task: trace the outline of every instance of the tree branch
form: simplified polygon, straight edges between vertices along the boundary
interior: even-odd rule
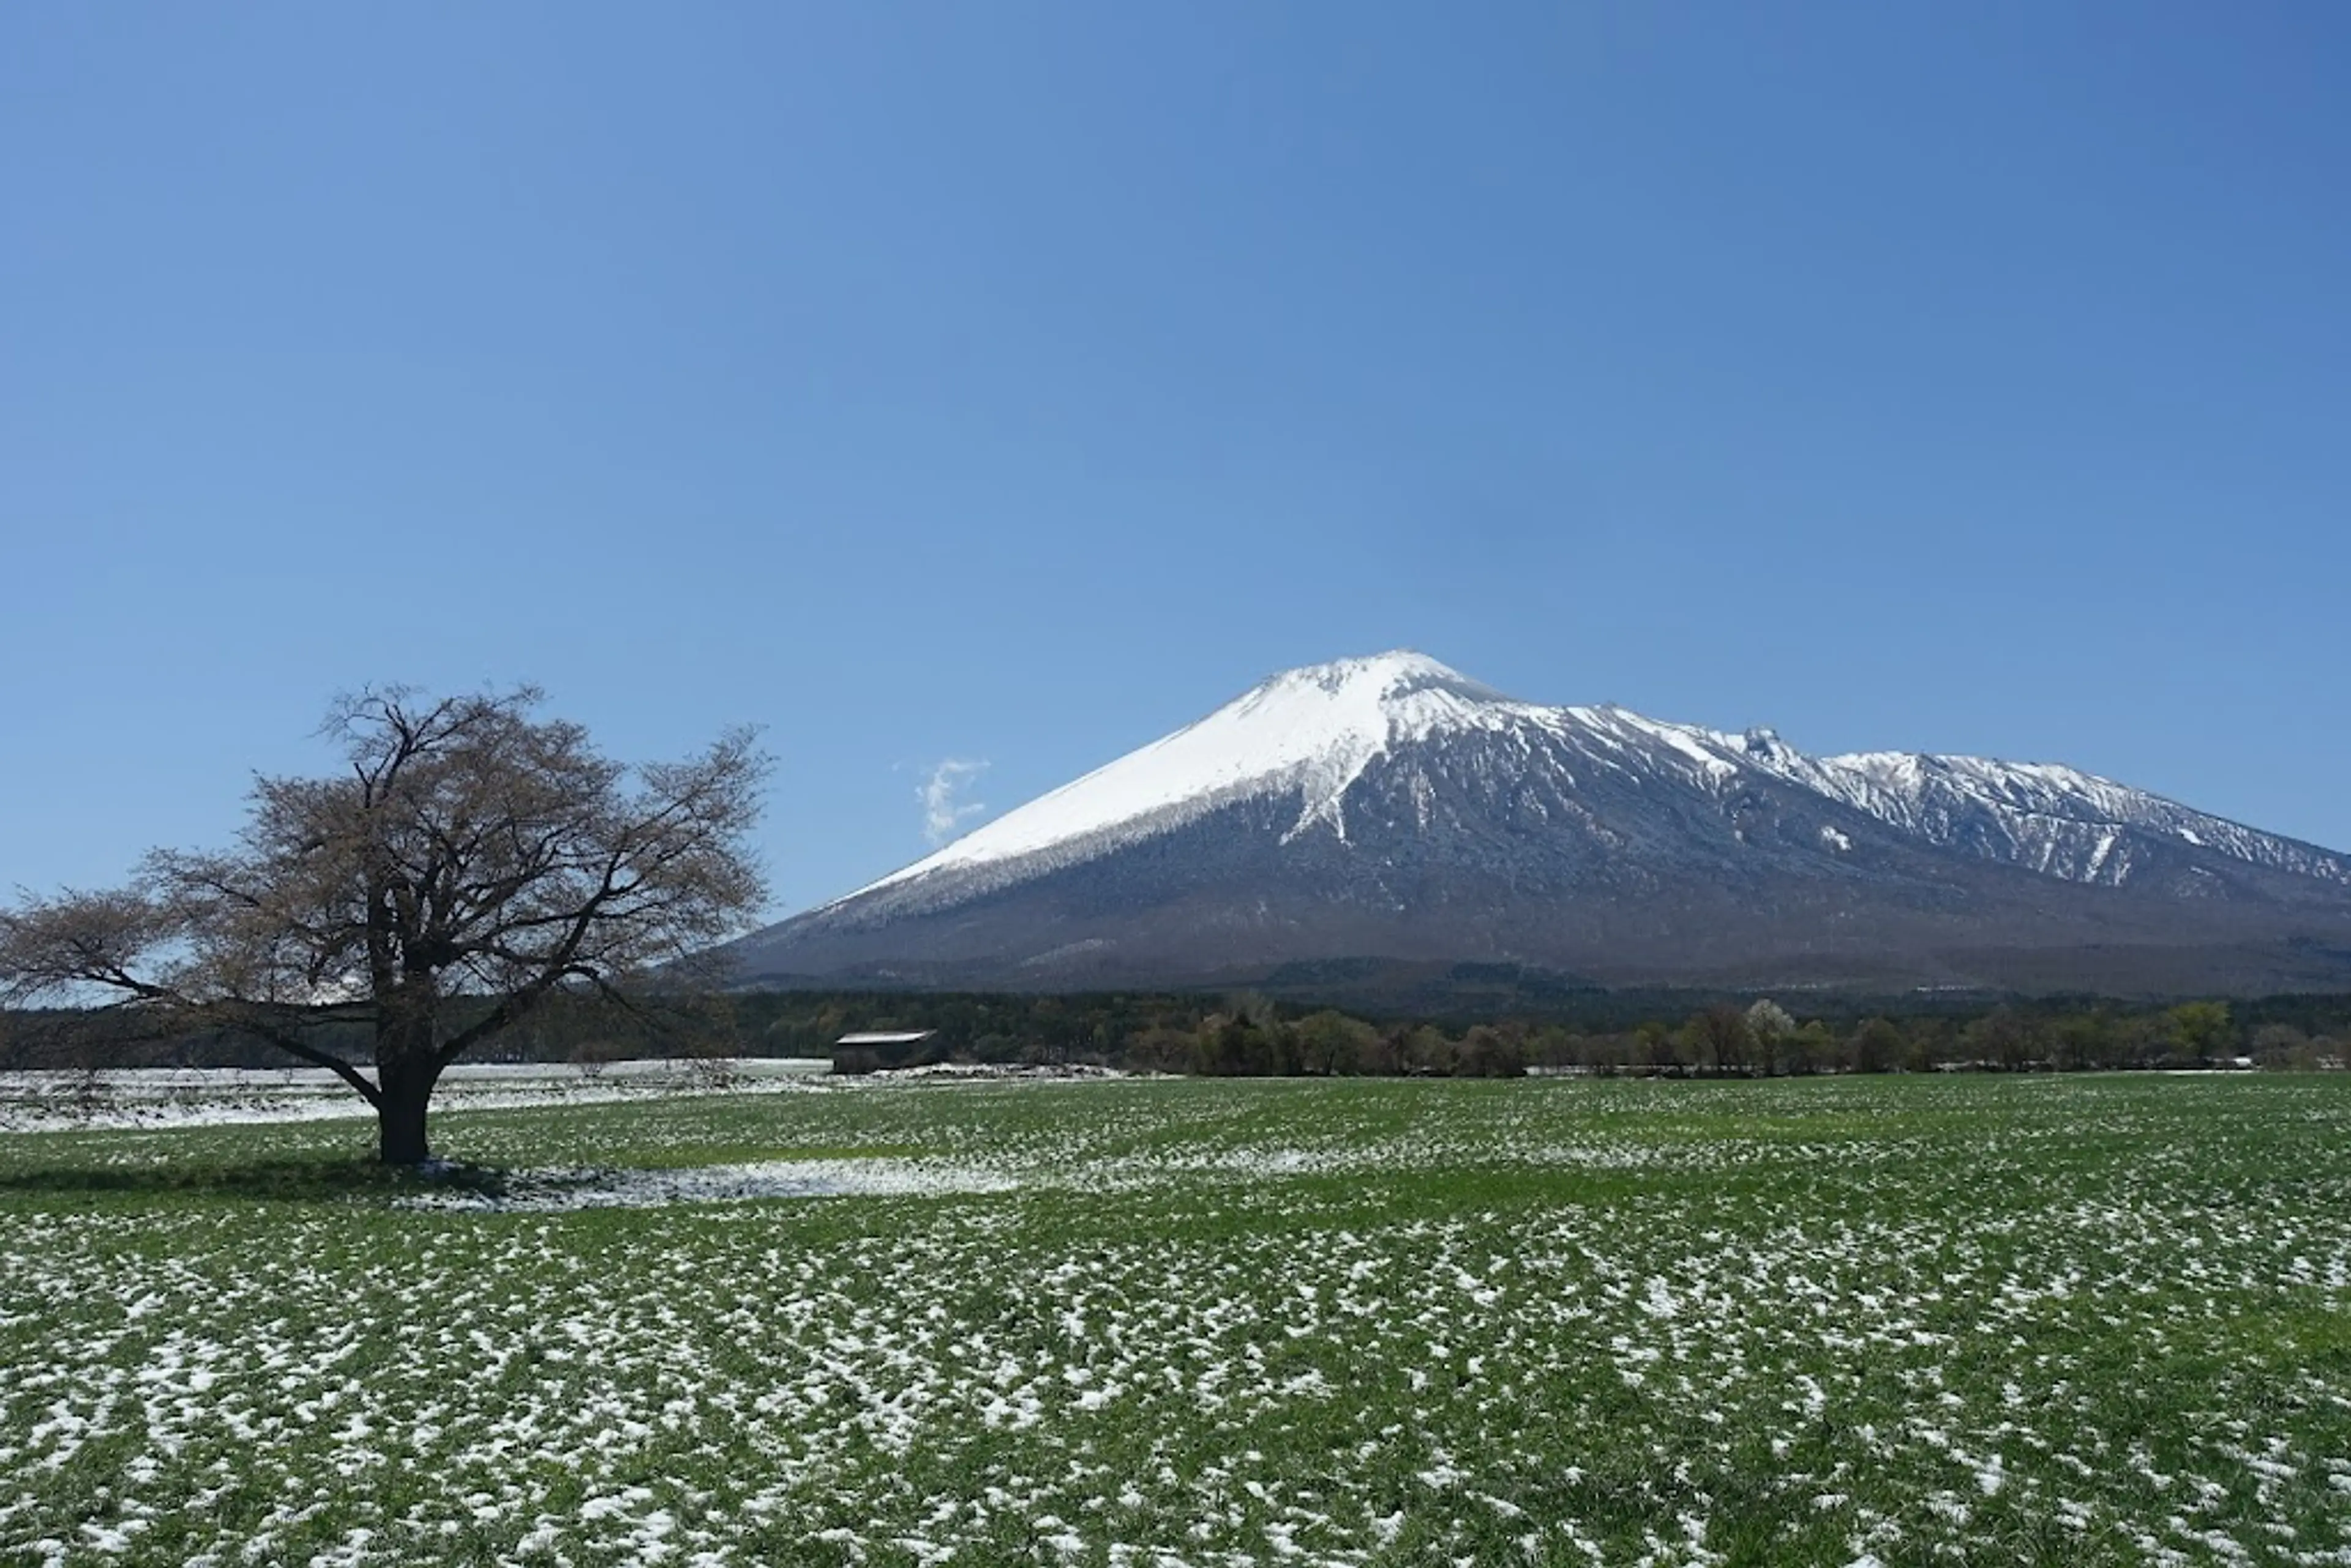
[[[368,1079],[352,1064],[272,1027],[254,1019],[228,1024],[225,1027],[243,1029],[273,1046],[311,1064],[328,1069],[357,1091],[371,1107],[381,1109],[383,1096],[378,1086]]]

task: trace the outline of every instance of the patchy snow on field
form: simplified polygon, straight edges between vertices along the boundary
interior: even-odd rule
[[[0,1563],[396,1565],[424,1561],[693,1566],[1056,1563],[1118,1568],[1531,1563],[2351,1563],[2351,1082],[2252,1076],[2093,1081],[1919,1079],[1789,1083],[871,1083],[847,1092],[653,1098],[466,1121],[445,1142],[508,1177],[497,1197],[334,1191],[308,1198],[175,1185],[190,1165],[352,1151],[352,1129],[308,1123],[0,1142]]]
[[[370,1117],[374,1113],[349,1085],[326,1069],[141,1068],[93,1072],[0,1071],[0,1133],[217,1125]],[[802,1090],[831,1071],[822,1059],[687,1059],[623,1061],[599,1068],[533,1063],[459,1063],[444,1073],[434,1100],[436,1111],[601,1103],[678,1094],[781,1092]]]
[[[813,1158],[664,1169],[534,1169],[509,1173],[494,1191],[455,1187],[444,1192],[407,1196],[394,1201],[402,1207],[493,1212],[546,1212],[600,1207],[639,1207],[783,1198],[929,1196],[1009,1191],[1016,1181],[1002,1173],[949,1164],[885,1158],[856,1159]]]
[[[434,1095],[434,1113],[626,1103],[684,1096],[743,1096],[813,1092],[836,1092],[914,1082],[989,1084],[1121,1080],[1131,1074],[1092,1066],[946,1063],[862,1075],[833,1076],[829,1060],[797,1058],[715,1058],[627,1061],[599,1068],[538,1063],[462,1063],[447,1070]],[[82,1130],[131,1130],[371,1118],[374,1113],[347,1083],[324,1068],[224,1069],[115,1069],[93,1072],[0,1071],[0,1134]]]

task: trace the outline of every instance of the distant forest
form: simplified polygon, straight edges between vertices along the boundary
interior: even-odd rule
[[[1542,1009],[1471,1017],[1340,1009],[1265,994],[1107,993],[1075,995],[795,991],[681,998],[635,1015],[568,1002],[547,1006],[471,1061],[575,1061],[589,1070],[628,1057],[828,1056],[845,1033],[933,1031],[916,1046],[843,1056],[843,1067],[870,1068],[945,1061],[1050,1066],[1087,1065],[1206,1075],[1386,1075],[1510,1076],[1536,1071],[1724,1076],[1928,1071],[2074,1071],[2233,1066],[2283,1070],[2341,1068],[2351,1056],[2351,995],[2157,1003],[2086,998],[2028,998],[1930,994],[1885,998],[1592,990],[1548,997]],[[0,1067],[68,1069],[142,1065],[284,1067],[290,1061],[263,1042],[231,1035],[147,1037],[120,1015],[0,1013]],[[365,1061],[367,1038],[355,1025],[331,1047]]]
[[[2351,1053],[2351,995],[2151,1004],[2085,998],[1854,1001],[1800,1009],[1775,998],[1661,993],[1596,993],[1581,1017],[1505,1017],[1468,1023],[1408,1017],[1371,1017],[1245,992],[1226,997],[1129,995],[1054,996],[772,993],[732,998],[747,1054],[824,1055],[845,1032],[936,1030],[922,1046],[929,1060],[1108,1066],[1211,1075],[1375,1075],[1511,1076],[1531,1071],[1738,1076],[1938,1070],[2072,1071],[2251,1065],[2276,1069],[2338,1068]]]

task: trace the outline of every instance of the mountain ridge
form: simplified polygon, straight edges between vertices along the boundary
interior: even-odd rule
[[[1421,653],[1400,650],[1280,673],[1186,727],[1002,815],[919,862],[735,945],[738,972],[753,977],[941,974],[1037,986],[1117,979],[1148,984],[1348,956],[1530,962],[1641,983],[1785,967],[1785,955],[1834,953],[1874,971],[1949,984],[1950,951],[2151,949],[2351,948],[2351,858],[2062,765],[1891,751],[1813,758],[1763,727],[1737,734],[1650,718],[1616,705],[1552,706],[1513,699]]]

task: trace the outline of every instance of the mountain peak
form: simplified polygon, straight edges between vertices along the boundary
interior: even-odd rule
[[[1176,827],[1244,796],[1296,791],[1301,804],[1292,834],[1320,823],[1345,834],[1342,797],[1370,763],[1395,746],[1464,727],[1494,727],[1524,709],[1500,694],[1416,651],[1401,649],[1284,671],[1196,722],[982,826],[935,854],[851,894],[850,898],[945,871],[1045,856],[1050,860],[1082,858],[1107,840]]]
[[[1375,654],[1348,658],[1296,668],[1273,676],[1260,687],[1311,688],[1332,694],[1366,691],[1378,699],[1402,698],[1422,691],[1443,691],[1474,702],[1507,701],[1500,693],[1417,651],[1399,648]]]

